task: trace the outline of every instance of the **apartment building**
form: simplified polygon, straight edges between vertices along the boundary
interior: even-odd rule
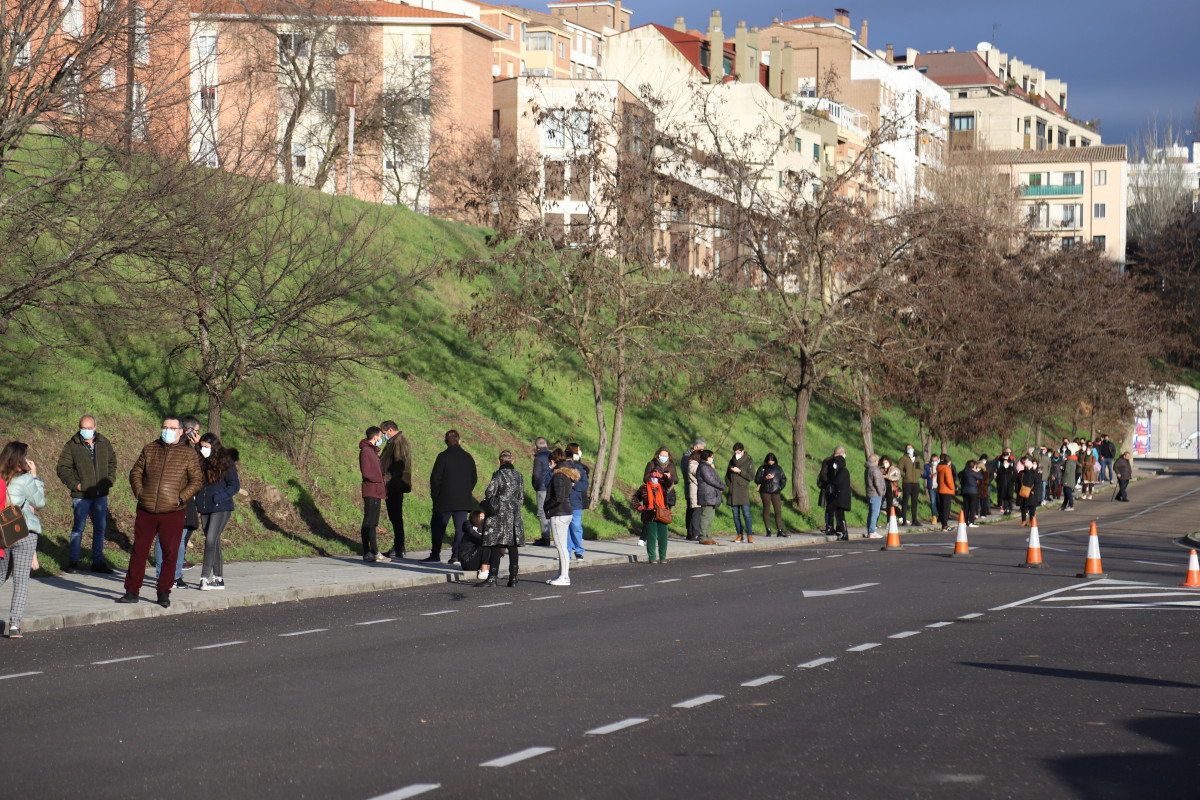
[[[629,30],[631,26],[632,10],[622,4],[621,0],[556,0],[548,4],[552,14],[564,20],[607,36]]]
[[[378,0],[362,0],[306,16],[272,11],[270,5],[251,17],[240,4],[197,2],[192,5],[190,55],[191,102],[186,109],[192,156],[197,163],[239,171],[252,169],[265,157],[274,162],[277,179],[378,202],[400,202],[422,211],[451,208],[451,198],[439,198],[429,177],[437,159],[453,157],[455,146],[473,136],[486,137],[490,128],[492,48],[503,35],[472,17]],[[356,120],[358,137],[351,162],[352,119]]]
[[[1096,247],[1114,262],[1124,263],[1127,237],[1128,170],[1126,145],[1107,145],[1043,150],[1017,149],[998,151],[988,154],[999,170],[1008,172],[1012,185],[1019,189],[1023,210],[1035,231],[1052,236],[1062,248],[1089,245]]]
[[[1048,78],[1044,72],[998,50],[987,43],[980,43],[975,51],[957,52],[953,50],[915,54],[914,65],[947,91],[950,97],[950,147],[955,150],[986,149],[1000,150],[1021,149],[1041,151],[1063,148],[1097,146],[1102,143],[1099,132],[1068,114],[1068,84],[1058,79]]]

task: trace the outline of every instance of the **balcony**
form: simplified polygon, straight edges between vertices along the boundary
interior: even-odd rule
[[[846,129],[861,138],[865,138],[869,135],[870,123],[869,116],[850,106],[825,98],[806,97],[793,95],[792,99],[793,103],[806,111],[828,118],[840,127]]]
[[[1074,185],[1024,185],[1020,187],[1022,196],[1027,197],[1070,196],[1080,196],[1084,193],[1082,184]]]

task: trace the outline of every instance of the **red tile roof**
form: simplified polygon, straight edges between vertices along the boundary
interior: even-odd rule
[[[289,16],[302,12],[306,14],[348,17],[387,18],[414,18],[460,20],[475,22],[473,18],[462,15],[411,6],[384,0],[314,0],[303,5],[287,2],[273,2],[269,0],[191,0],[190,12],[200,14],[235,15],[270,15]]]
[[[1127,161],[1127,145],[1121,145],[1101,145],[1038,151],[1034,150],[1013,150],[995,151],[989,155],[1001,163],[1035,164],[1040,163],[1068,163],[1094,161]]]

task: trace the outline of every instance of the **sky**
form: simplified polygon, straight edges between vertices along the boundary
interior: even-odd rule
[[[711,11],[720,7],[726,35],[731,36],[738,20],[745,20],[749,28],[770,25],[772,18],[791,19],[815,14],[832,20],[835,6],[849,9],[852,30],[859,31],[862,18],[869,19],[869,46],[878,50],[893,42],[897,51],[911,48],[924,52],[954,48],[960,51],[975,49],[979,42],[992,41],[999,50],[1068,83],[1068,112],[1079,120],[1100,120],[1104,144],[1139,143],[1154,120],[1162,131],[1171,120],[1177,130],[1192,131],[1179,137],[1187,141],[1200,138],[1200,120],[1196,120],[1196,106],[1200,98],[1200,60],[1195,51],[1200,42],[1200,3],[1193,0],[1125,2],[1102,0],[985,3],[941,0],[905,3],[879,1],[797,5],[794,0],[744,0],[733,7],[682,0],[622,0],[633,11],[632,26],[655,22],[671,27],[677,15],[683,15],[688,27],[705,31]]]

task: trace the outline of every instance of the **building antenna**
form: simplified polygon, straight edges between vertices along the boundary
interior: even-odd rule
[[[995,46],[996,37],[996,33],[1001,24],[997,22],[993,22],[992,26],[992,30],[991,45]]]

